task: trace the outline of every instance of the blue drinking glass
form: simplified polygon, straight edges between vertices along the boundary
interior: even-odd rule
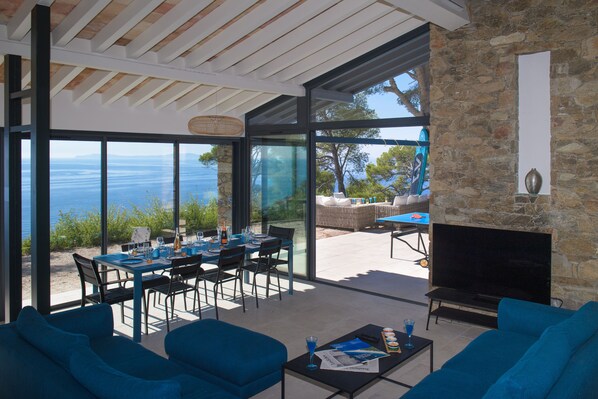
[[[411,341],[411,337],[413,333],[415,321],[411,319],[405,319],[404,322],[404,327],[405,331],[408,336],[408,342],[409,343],[405,344],[405,348],[410,349],[414,349],[414,346]]]
[[[314,354],[317,344],[318,338],[314,336],[310,336],[306,338],[306,341],[310,356],[309,364],[307,365],[307,369],[310,370],[315,370],[319,367],[317,365],[313,363],[313,358]]]

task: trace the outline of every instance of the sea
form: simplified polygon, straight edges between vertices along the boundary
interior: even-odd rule
[[[152,198],[159,198],[165,207],[173,207],[173,163],[172,156],[111,156],[108,160],[108,204],[129,209],[135,206],[144,208]],[[73,212],[80,215],[90,211],[100,210],[101,200],[101,179],[100,158],[96,155],[71,158],[52,158],[50,168],[50,222],[53,227],[58,220],[61,212]],[[198,159],[200,154],[182,154],[180,164],[180,198],[182,203],[193,198],[207,204],[211,198],[217,198],[217,166],[204,166]],[[22,168],[22,237],[28,237],[31,233],[31,184],[30,159],[23,159]]]

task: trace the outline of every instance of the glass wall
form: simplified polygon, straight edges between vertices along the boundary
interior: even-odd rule
[[[120,245],[130,242],[134,227],[149,227],[151,231],[151,237],[174,235],[174,162],[173,145],[169,143],[125,142],[108,142],[108,166],[107,170],[108,180],[108,238],[110,245],[108,252],[120,251]]]
[[[75,252],[89,258],[101,254],[101,143],[97,141],[92,142],[78,141],[64,141],[52,140],[50,144],[50,240],[51,254],[50,258],[51,276],[51,306],[80,298],[80,280],[71,255]]]
[[[22,149],[21,154],[21,187],[22,203],[21,207],[22,251],[22,299],[24,304],[31,304],[31,257],[30,253],[31,243],[31,151],[30,140],[26,139],[21,142]]]
[[[251,181],[250,220],[255,231],[266,233],[270,225],[295,229],[294,240],[294,274],[307,276],[306,240],[307,242],[306,222],[307,164],[307,149],[305,135],[299,134],[286,134],[284,135],[255,136],[251,137]],[[281,258],[287,255],[281,253]]]

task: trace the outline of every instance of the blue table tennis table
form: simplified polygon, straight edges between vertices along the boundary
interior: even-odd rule
[[[404,243],[413,250],[425,256],[417,262],[423,267],[427,267],[429,258],[428,251],[421,233],[427,233],[429,226],[429,214],[421,212],[414,212],[376,219],[376,223],[389,223],[402,226],[401,230],[397,231],[391,231],[391,243],[390,256],[392,259],[393,251],[393,240],[396,239]],[[418,235],[417,249],[401,237],[411,234],[416,232]]]

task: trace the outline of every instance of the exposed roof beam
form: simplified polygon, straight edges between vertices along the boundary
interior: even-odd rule
[[[193,51],[185,57],[185,62],[187,67],[195,67],[201,64],[228,47],[234,43],[240,38],[250,33],[292,5],[295,0],[268,0],[249,12],[236,21],[200,47]],[[228,12],[228,20],[238,12],[237,10]],[[222,6],[210,14],[210,21],[213,13],[214,15]],[[240,2],[233,0],[239,3],[248,3],[249,6],[251,2]],[[228,11],[228,7],[224,10]]]
[[[415,18],[411,18],[406,21],[402,22],[396,26],[377,36],[362,43],[348,51],[333,58],[321,64],[314,68],[299,75],[292,80],[301,84],[303,84],[325,73],[382,45],[424,24],[425,22]]]
[[[155,45],[197,14],[211,2],[207,0],[183,0],[164,15],[157,21],[150,26],[126,46],[126,53],[128,57],[133,58],[139,57],[148,51]]]
[[[158,51],[158,60],[162,63],[168,63],[204,39],[251,6],[257,1],[255,0],[247,0],[243,1],[233,0],[228,0],[200,20],[180,35]],[[206,5],[211,2],[205,1]]]
[[[135,87],[139,85],[142,82],[148,78],[146,76],[132,75],[126,75],[120,79],[109,88],[102,94],[102,105],[108,105],[116,101],[124,96]]]
[[[192,90],[198,87],[198,84],[190,83],[176,83],[170,87],[166,90],[156,96],[153,100],[153,104],[155,109],[159,109],[164,108]]]
[[[264,93],[257,96],[253,99],[231,110],[228,114],[230,115],[239,117],[252,110],[272,100],[279,96],[276,94]]]
[[[85,69],[84,67],[72,66],[64,65],[66,66],[61,66],[59,70],[51,77],[50,94],[51,98],[58,94],[62,90],[81,72]]]
[[[419,17],[431,22],[448,30],[454,30],[469,23],[469,18],[465,9],[451,0],[420,0],[416,1],[410,0],[384,0],[385,2]]]
[[[21,77],[21,87],[23,88],[28,85],[31,81],[31,62],[28,60],[23,60],[22,64]]]
[[[94,93],[118,73],[111,71],[107,71],[99,70],[94,72],[84,81],[79,84],[73,91],[72,95],[73,99],[73,103],[78,105]]]
[[[397,11],[393,11],[380,18],[377,18],[375,23],[368,24],[358,29],[357,28],[351,33],[345,36],[341,39],[301,60],[295,62],[287,68],[274,75],[273,78],[282,81],[287,81],[304,72],[318,65],[324,61],[334,57],[347,51],[363,42],[380,34],[401,22],[407,20],[410,16]]]
[[[262,93],[258,93],[260,92],[243,91],[224,101],[218,104],[217,108],[218,114],[225,114],[233,109],[250,100],[256,97]],[[200,112],[200,115],[205,113],[204,112]]]
[[[146,84],[145,84],[128,97],[129,99],[129,105],[132,107],[136,107],[142,104],[164,89],[168,86],[174,82],[172,80],[158,79],[153,79]]]
[[[373,3],[373,0],[346,0],[341,3],[339,3],[293,30],[286,35],[278,39],[254,53],[233,67],[233,69],[237,75],[244,75],[273,60],[279,55],[291,50],[292,49],[322,32],[332,25],[342,21],[358,11]]]
[[[197,104],[197,108],[200,113],[204,113],[210,110],[214,109],[214,112],[219,113],[218,105],[241,92],[241,90],[232,89],[228,88],[221,88],[221,89],[207,97],[201,101]]]
[[[36,4],[47,6],[50,6],[54,0],[24,0],[10,20],[9,20],[7,25],[8,37],[14,40],[22,40],[31,28],[31,21],[30,17],[31,11]]]
[[[221,88],[217,86],[205,86],[205,85],[197,88],[188,93],[176,101],[176,107],[177,111],[183,111],[198,103],[200,101],[219,90]]]
[[[271,42],[273,37],[282,37],[282,36],[313,17],[340,0],[307,0],[306,2],[255,33],[248,39],[243,41],[219,56],[213,61],[207,63],[207,70],[211,70],[216,72],[223,71]]]
[[[103,52],[142,20],[165,0],[134,0],[100,31],[91,40],[91,46],[93,51],[98,52]]]
[[[258,91],[295,96],[305,96],[305,90],[303,86],[276,82],[272,80],[257,80],[250,77],[238,76],[227,73],[216,73],[200,71],[172,65],[160,65],[155,63],[155,53],[148,54],[140,59],[133,60],[126,57],[122,46],[113,45],[109,50],[102,54],[91,52],[89,41],[77,38],[72,40],[67,47],[51,47],[51,60],[55,63],[87,67],[136,75],[142,75],[157,78],[224,87],[230,87],[242,90]],[[22,41],[14,41],[7,39],[5,26],[0,25],[0,53],[20,55],[24,57],[30,57],[30,46],[26,38]]]
[[[266,78],[301,60],[319,50],[351,34],[356,30],[375,21],[372,25],[379,24],[376,20],[391,12],[392,8],[379,3],[375,3],[344,20],[342,24],[338,24],[328,29],[324,32],[304,42],[290,51],[278,57],[254,71],[259,78]]]
[[[98,14],[110,3],[110,0],[81,0],[77,6],[64,18],[60,24],[53,29],[52,34],[52,41],[54,46],[65,46],[69,42]]]

